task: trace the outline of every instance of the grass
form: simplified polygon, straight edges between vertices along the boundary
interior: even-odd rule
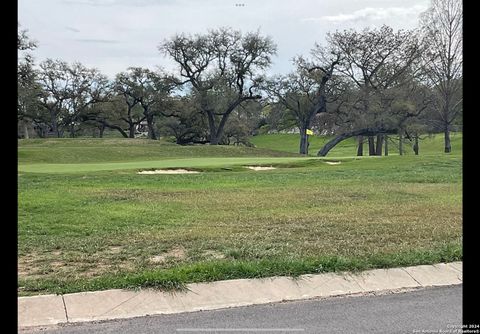
[[[119,170],[136,169],[153,169],[162,168],[166,169],[181,168],[200,169],[204,170],[209,168],[211,169],[220,166],[224,169],[242,165],[276,165],[289,162],[302,161],[306,159],[299,157],[231,157],[227,158],[212,157],[208,158],[195,158],[173,159],[146,161],[121,162],[107,163],[88,163],[66,164],[28,164],[19,166],[18,170],[22,172],[53,173],[70,173]]]
[[[166,143],[117,139],[93,140],[31,140],[19,142],[19,165],[18,188],[18,243],[19,295],[74,292],[119,288],[154,287],[164,289],[178,289],[191,282],[280,275],[296,276],[307,273],[391,267],[462,260],[462,155],[454,146],[453,154],[436,153],[438,137],[421,145],[421,155],[353,158],[345,153],[339,165],[328,165],[324,159],[298,157],[294,154],[264,149],[202,146],[182,147]],[[167,167],[184,167],[203,171],[199,174],[171,175],[136,175],[137,169]],[[256,172],[242,167],[253,162],[277,166],[277,170]],[[80,167],[99,165],[106,167],[81,170]],[[69,165],[65,155],[75,156]]]
[[[299,153],[299,134],[268,134],[251,137],[250,141],[258,148],[289,152],[290,153]],[[437,134],[430,136],[422,136],[419,144],[420,154],[437,154],[443,152],[443,135]],[[356,155],[357,144],[354,138],[350,138],[341,142],[328,153],[328,156],[334,157],[351,156]],[[314,157],[327,141],[332,139],[332,136],[309,136],[309,155]],[[453,152],[462,150],[462,133],[451,133],[451,143]],[[398,155],[398,141],[396,137],[390,136],[389,145],[390,155]],[[404,145],[406,155],[413,155],[410,142],[406,141]],[[368,152],[368,145],[365,140],[364,147],[364,152]]]
[[[105,139],[91,138],[79,139],[61,138],[48,140],[36,139],[20,140],[18,146],[18,161],[20,165],[35,164],[46,164],[101,163],[145,161],[155,161],[167,159],[183,159],[205,157],[218,157],[222,158],[231,157],[275,157],[298,156],[298,154],[289,154],[268,149],[231,146],[211,146],[207,145],[181,146],[172,143],[142,139]]]

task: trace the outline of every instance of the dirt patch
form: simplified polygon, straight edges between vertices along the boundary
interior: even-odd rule
[[[84,277],[88,278],[97,277],[105,273],[114,271],[115,265],[109,263],[107,264],[102,261],[91,265],[85,265],[75,269],[76,273],[79,277]]]
[[[25,277],[41,277],[44,275],[49,273],[61,271],[68,266],[65,262],[56,260],[48,259],[42,259],[30,257],[23,257],[18,260],[18,264],[17,268],[18,276]]]
[[[136,174],[194,174],[201,173],[197,171],[193,171],[182,169],[173,169],[169,170],[152,170],[140,171]]]
[[[37,270],[38,270],[39,262],[37,256],[39,256],[36,253],[32,254],[34,253],[24,256],[18,258],[17,263],[18,276],[28,276],[30,275]]]
[[[277,167],[268,166],[270,167],[264,166],[247,166],[246,168],[256,171],[271,170],[277,169],[275,168]]]
[[[19,277],[24,277],[29,276],[32,271],[32,269],[20,264],[18,266],[18,270],[17,272]]]
[[[341,161],[325,161],[326,164],[332,165],[336,165],[341,164]]]
[[[164,253],[150,258],[150,261],[154,263],[161,263],[165,262],[170,259],[176,259],[180,260],[186,258],[186,253],[184,249],[180,247],[176,247]]]

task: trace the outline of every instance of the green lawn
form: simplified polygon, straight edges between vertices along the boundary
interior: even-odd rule
[[[298,134],[269,134],[265,135],[251,136],[250,140],[257,148],[268,149],[295,153],[299,153],[299,140],[300,138]],[[420,154],[437,154],[443,152],[444,138],[442,134],[438,134],[431,136],[422,136],[419,142]],[[328,157],[333,157],[352,156],[356,155],[357,144],[354,138],[350,138],[341,142],[328,153]],[[309,155],[315,156],[325,143],[334,137],[328,136],[309,136]],[[452,151],[457,152],[462,150],[462,133],[451,133],[451,139]],[[389,145],[389,155],[398,155],[398,139],[394,136],[390,136]],[[404,147],[406,155],[414,155],[410,141],[405,141]],[[368,155],[368,146],[365,138],[364,151]]]
[[[46,140],[36,139],[20,140],[18,146],[18,161],[20,165],[46,163],[65,164],[82,163],[152,161],[171,159],[180,159],[210,157],[274,157],[299,156],[298,154],[273,151],[269,149],[229,146],[215,146],[205,145],[181,146],[166,142],[141,139],[93,139],[89,138],[83,139],[76,139],[63,138]]]
[[[19,140],[18,209],[18,245],[19,295],[83,291],[114,288],[152,287],[177,288],[186,283],[248,277],[260,277],[423,264],[462,259],[462,156],[458,148],[458,133],[452,155],[437,152],[439,138],[426,139],[421,145],[421,155],[355,158],[349,150],[339,159],[304,158],[292,153],[289,140],[282,145],[279,135],[274,148],[266,145],[262,149],[218,146],[181,146],[144,140],[112,139]],[[182,167],[202,171],[198,174],[172,175],[137,175],[138,169]],[[244,167],[253,164],[277,166],[276,170],[255,172]],[[339,160],[341,164],[329,165],[328,160]]]

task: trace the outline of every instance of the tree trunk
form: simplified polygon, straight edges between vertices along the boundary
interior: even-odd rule
[[[414,143],[413,148],[415,155],[418,155],[419,153],[419,148],[418,135],[415,135],[414,139]]]
[[[228,111],[224,114],[223,115],[219,123],[215,133],[215,137],[214,141],[217,145],[219,143],[222,138],[225,126],[228,119],[233,109],[229,110],[231,111]],[[213,130],[215,127],[214,125]]]
[[[399,137],[399,155],[403,155],[404,152],[403,147],[403,134],[400,134]]]
[[[107,127],[111,129],[115,129],[115,130],[119,131],[124,138],[128,138],[128,134],[120,127],[116,125],[110,124],[106,121],[105,120],[101,123],[105,126],[103,127]]]
[[[45,135],[46,129],[45,131],[45,126],[43,125],[39,125],[35,127],[34,126],[35,131],[38,136],[38,137],[43,138],[47,137]]]
[[[210,145],[218,145],[220,140],[220,139],[217,135],[217,130],[215,124],[214,115],[210,113],[208,113],[208,120],[210,135]]]
[[[105,126],[103,123],[99,128],[99,138],[103,138],[104,130],[105,130]]]
[[[128,137],[131,138],[135,138],[135,124],[133,123],[129,123],[129,133]]]
[[[384,150],[385,156],[388,156],[389,152],[388,151],[388,137],[386,134],[384,137]]]
[[[358,136],[360,135],[372,137],[376,134],[380,133],[384,133],[395,134],[397,130],[396,129],[374,128],[366,128],[347,132],[340,135],[327,142],[317,154],[319,156],[326,156],[330,150],[334,147],[340,142],[348,138]]]
[[[357,156],[363,156],[363,143],[364,139],[363,136],[358,136],[358,141]]]
[[[75,138],[75,125],[73,124],[72,123],[69,127],[70,136],[71,138]]]
[[[445,129],[444,134],[445,147],[444,150],[445,153],[450,153],[451,151],[450,131],[449,126],[448,125]]]
[[[51,127],[53,134],[54,132],[59,139],[62,135],[59,130],[58,127],[57,120],[54,111],[50,110],[51,123]]]
[[[383,135],[379,134],[377,136],[376,148],[375,155],[380,156],[382,155],[382,149],[383,139]]]
[[[24,139],[29,139],[28,127],[26,123],[24,121],[23,125],[24,129]]]
[[[154,123],[154,118],[152,114],[149,114],[147,117],[148,135],[149,138],[155,140],[157,140],[157,136],[155,132]]]
[[[210,145],[218,145],[220,137],[219,139],[216,135],[217,131],[215,124],[215,116],[212,111],[211,111],[206,107],[206,103],[202,100],[201,105],[201,109],[204,110],[207,115],[208,124],[209,128]]]
[[[307,155],[308,153],[308,145],[307,140],[308,142],[308,136],[306,133],[306,128],[301,128],[300,131],[300,148],[299,153],[302,154]]]
[[[221,141],[226,123],[230,115],[244,100],[246,99],[240,96],[235,101],[231,103],[223,114],[217,127],[215,124],[215,115],[214,110],[208,108],[208,104],[204,98],[202,98],[201,103],[201,108],[207,115],[210,133],[210,145],[218,145]],[[259,95],[258,98],[262,98]]]
[[[372,136],[368,136],[369,153],[369,156],[374,156],[375,154],[375,146],[374,137]]]
[[[211,133],[210,136],[210,145],[218,145],[219,143],[219,138],[216,137],[214,133]]]

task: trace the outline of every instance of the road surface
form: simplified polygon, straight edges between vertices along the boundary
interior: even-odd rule
[[[428,288],[409,292],[392,294],[342,297],[251,306],[219,310],[167,315],[161,315],[92,323],[70,324],[48,329],[21,331],[19,333],[72,334],[103,333],[149,334],[178,333],[187,334],[198,333],[331,333],[456,333],[462,322],[462,285]]]

